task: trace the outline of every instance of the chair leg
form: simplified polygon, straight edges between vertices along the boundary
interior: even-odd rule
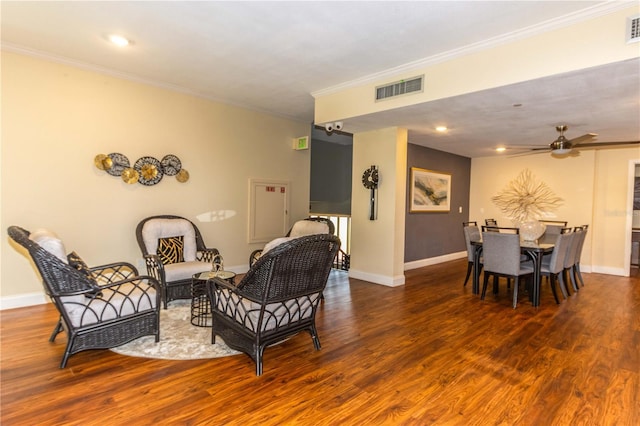
[[[486,293],[488,282],[489,277],[490,273],[489,274],[486,270],[484,274],[483,286],[481,296],[481,300],[484,300]]]
[[[315,350],[317,351],[321,349],[321,346],[317,331],[317,330],[314,323],[308,331],[310,333]]]
[[[572,268],[565,268],[562,273],[564,274],[564,279],[566,283],[568,283],[570,279],[574,292],[578,292],[578,290],[575,280],[570,272],[570,269]]]
[[[564,280],[563,275],[564,274],[560,273],[556,275],[559,282],[559,286],[562,293],[564,299],[567,299],[569,295],[568,292],[565,281]]]
[[[552,292],[555,300],[557,304],[560,304],[560,301],[559,301],[556,289],[556,278],[554,274],[550,274],[549,276],[549,280]]]
[[[575,263],[574,267],[576,275],[577,276],[582,287],[584,287],[584,282],[581,274],[579,261],[576,263]]]
[[[257,349],[255,354],[256,356],[255,360],[256,364],[256,376],[261,376],[263,372],[263,360],[264,346],[259,346]]]
[[[493,284],[493,294],[498,294],[499,290],[499,277],[498,275],[494,275]]]
[[[49,339],[50,342],[54,342],[57,335],[62,331],[63,331],[62,320],[61,318],[60,318],[53,331]]]
[[[516,309],[517,305],[518,297],[519,279],[520,278],[516,276],[514,279],[513,298],[513,309]]]
[[[573,289],[574,287],[575,292],[578,292],[579,290],[579,286],[578,288],[577,281],[575,276],[575,272],[573,266],[569,268],[567,268],[567,272],[569,276]]]
[[[464,286],[466,286],[469,278],[471,274],[473,267],[473,262],[468,262],[468,266],[464,283]]]

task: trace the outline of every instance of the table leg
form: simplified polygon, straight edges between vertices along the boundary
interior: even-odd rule
[[[482,250],[482,246],[474,246],[475,250],[474,251],[474,267],[472,288],[473,294],[478,294],[480,293],[479,289],[480,285],[479,286],[480,275],[479,271],[480,261],[480,257]]]
[[[542,253],[533,252],[532,255],[534,266],[534,273],[533,294],[533,298],[532,303],[534,307],[538,307],[540,303],[541,278]]]

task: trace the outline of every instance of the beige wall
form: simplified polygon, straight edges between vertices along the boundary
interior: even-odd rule
[[[1,219],[3,232],[0,286],[3,306],[11,305],[11,297],[28,294],[41,294],[41,285],[25,257],[9,244],[6,230],[9,225],[19,225],[30,230],[40,227],[51,228],[65,241],[67,251],[76,250],[91,266],[123,259],[139,265],[140,253],[135,238],[135,226],[142,218],[157,214],[177,214],[196,221],[208,245],[220,249],[229,268],[246,269],[250,252],[258,246],[247,244],[248,179],[253,178],[290,180],[291,196],[291,223],[308,214],[310,151],[292,151],[292,138],[309,134],[310,124],[291,121],[93,72],[17,54],[2,52],[2,196]],[[129,185],[93,166],[94,155],[112,152],[124,153],[131,162],[148,155],[160,159],[167,154],[177,155],[192,178],[183,184],[168,176],[155,186]]]
[[[349,275],[353,277],[384,285],[393,286],[404,284],[404,238],[406,193],[407,129],[388,128],[374,131],[355,134],[353,140],[353,161],[351,219],[351,263]],[[377,196],[377,219],[369,220],[369,209],[370,191],[362,185],[361,175],[372,165],[377,165],[380,172]]]
[[[484,223],[485,218],[497,218],[499,225],[512,226],[511,221],[490,200],[524,169],[528,168],[537,178],[547,184],[565,202],[548,219],[567,220],[569,226],[590,225],[581,260],[584,270],[621,275],[625,275],[625,248],[631,232],[627,229],[627,216],[633,215],[628,202],[630,161],[640,160],[640,148],[630,148],[595,151],[583,150],[578,157],[555,158],[548,154],[543,154],[515,157],[485,157],[472,159],[470,197],[470,220]]]

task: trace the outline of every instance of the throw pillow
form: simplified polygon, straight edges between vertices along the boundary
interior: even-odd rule
[[[157,254],[160,260],[164,264],[170,264],[184,262],[184,243],[183,236],[175,236],[171,237],[158,239],[158,243]]]
[[[90,280],[90,284],[93,290],[89,293],[85,293],[85,297],[89,298],[93,298],[102,296],[102,293],[98,284],[93,274],[88,266],[84,260],[74,251],[67,255],[67,259],[70,266],[81,272],[84,275]]]
[[[58,258],[63,262],[67,263],[67,260],[65,248],[63,242],[58,238],[56,234],[48,230],[44,229],[38,229],[32,232],[31,231],[29,238],[33,241],[39,245],[44,249]]]

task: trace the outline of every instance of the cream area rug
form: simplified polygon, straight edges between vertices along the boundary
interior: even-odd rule
[[[169,303],[167,310],[160,308],[160,341],[156,343],[154,336],[144,336],[126,344],[110,349],[114,352],[124,355],[139,357],[154,358],[174,360],[187,360],[215,358],[236,355],[241,353],[228,347],[220,337],[216,335],[216,343],[211,345],[211,328],[194,326],[190,321],[190,309],[191,305],[189,300],[177,300]]]

